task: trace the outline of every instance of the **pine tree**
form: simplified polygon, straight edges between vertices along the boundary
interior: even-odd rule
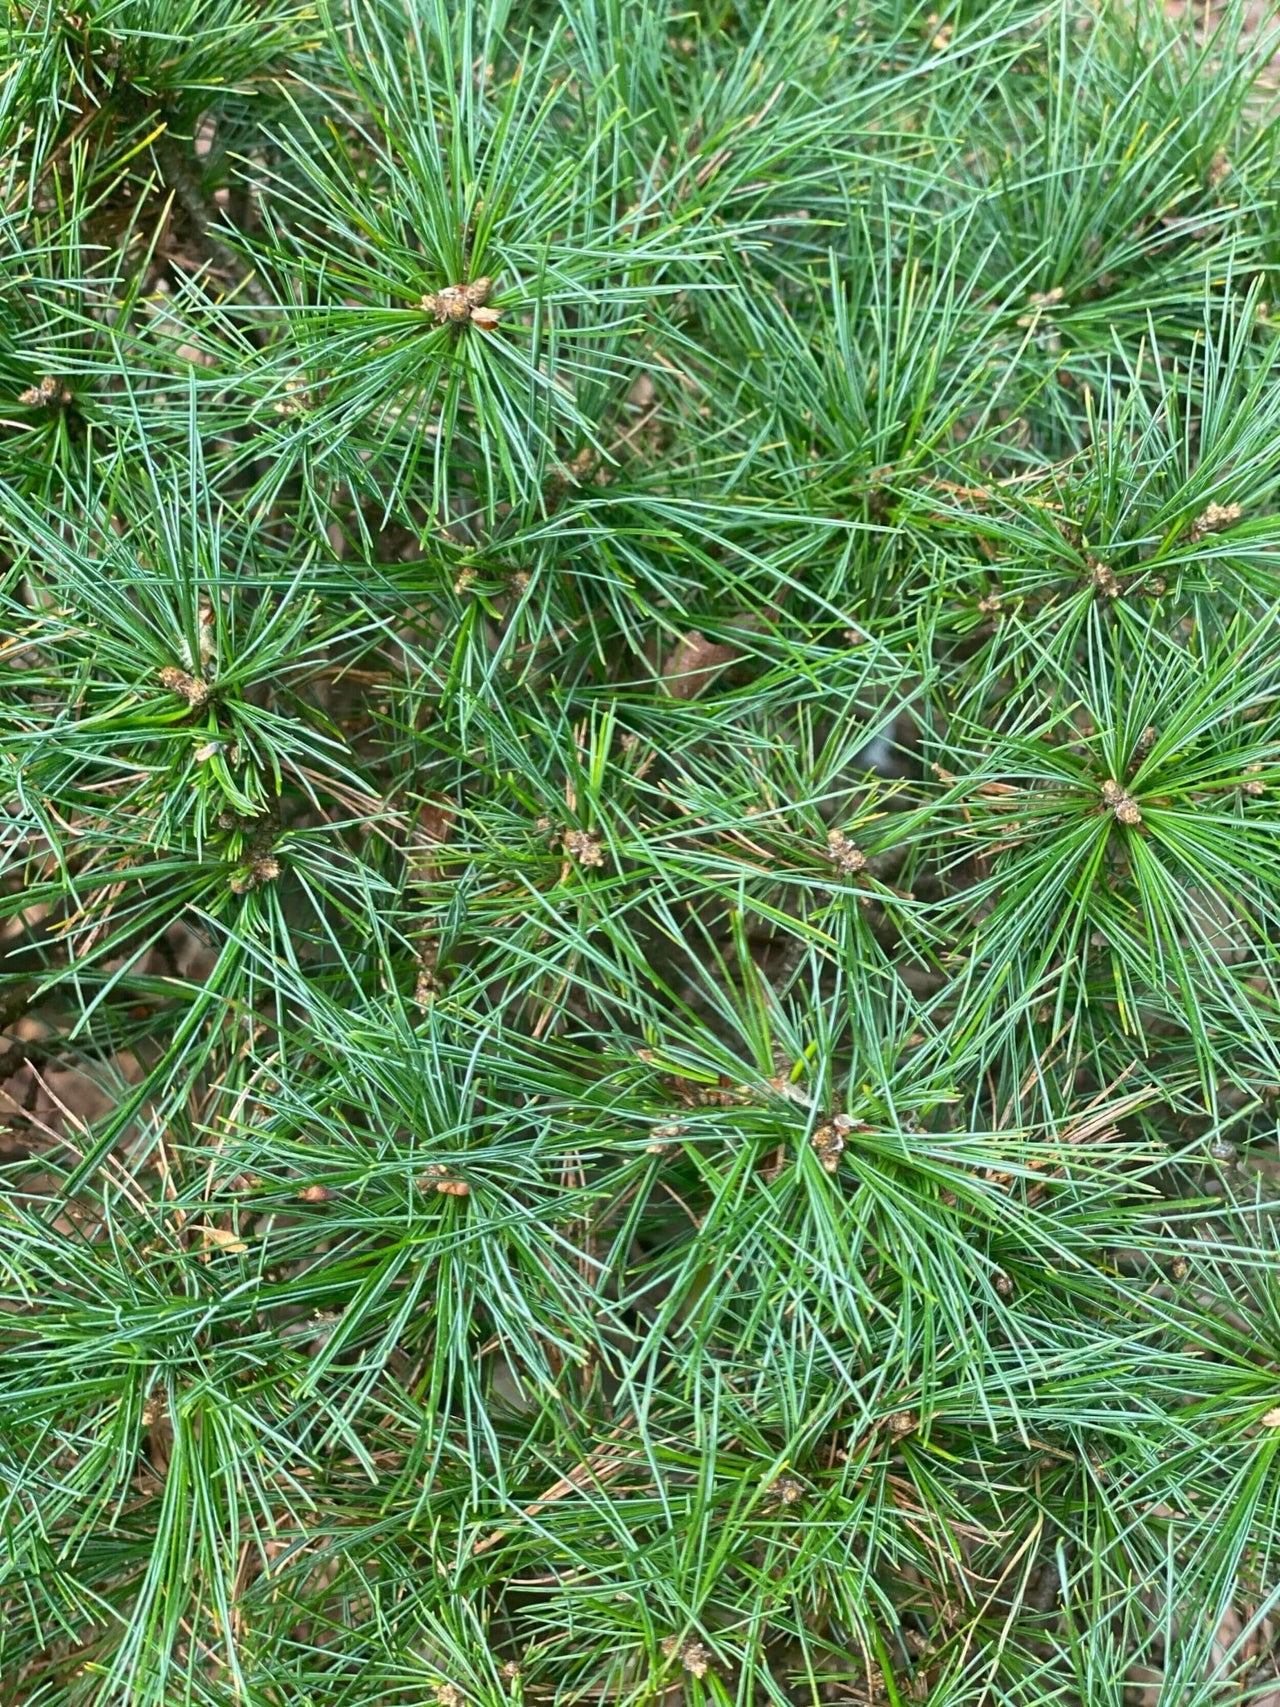
[[[17,1707],[596,1704],[1181,1704],[1280,1699],[1280,1292],[1274,1191],[1280,1066],[1280,378],[1273,44],[1235,6],[1212,29],[1143,1],[847,0],[11,0],[1,89],[0,536],[3,631],[0,1253],[0,1701]]]

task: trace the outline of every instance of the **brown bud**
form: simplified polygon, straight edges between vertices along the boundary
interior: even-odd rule
[[[1192,525],[1189,531],[1189,538],[1192,543],[1197,543],[1207,534],[1224,530],[1232,526],[1242,515],[1241,505],[1237,503],[1223,505],[1215,502],[1209,504]]]
[[[1092,581],[1099,596],[1108,599],[1115,599],[1122,593],[1122,587],[1120,581],[1108,565],[1094,558],[1088,558]]]
[[[678,1657],[683,1668],[695,1677],[701,1678],[706,1675],[711,1659],[710,1651],[700,1642],[696,1641],[681,1642],[679,1637],[665,1639],[663,1646],[665,1654],[669,1657]]]
[[[472,304],[468,301],[465,286],[450,285],[437,292],[422,296],[419,306],[442,324],[450,323],[459,324],[469,319]]]
[[[827,835],[827,857],[843,875],[854,875],[866,866],[866,855],[850,841],[843,831],[834,828]]]
[[[681,1652],[681,1662],[685,1670],[694,1676],[700,1678],[706,1675],[711,1657],[708,1649],[700,1642],[692,1642],[685,1645]]]
[[[192,709],[197,709],[206,704],[210,696],[210,688],[205,681],[176,666],[167,666],[159,672],[159,679],[162,686],[185,700]]]
[[[501,310],[487,307],[476,307],[471,310],[471,322],[482,331],[490,331],[496,328],[501,318]]]
[[[823,1126],[814,1133],[810,1141],[823,1169],[830,1174],[836,1174],[845,1145],[842,1136],[831,1126]]]
[[[565,854],[583,866],[592,867],[601,867],[604,863],[604,852],[598,837],[582,830],[568,830],[563,839],[563,847]]]
[[[437,1163],[427,1167],[418,1181],[419,1190],[428,1191],[433,1190],[446,1196],[464,1197],[470,1194],[469,1185],[453,1176],[444,1164]]]
[[[838,1171],[845,1146],[845,1135],[852,1123],[845,1116],[839,1116],[816,1129],[809,1141],[824,1171],[833,1175]]]
[[[281,872],[280,862],[270,853],[255,856],[250,859],[247,869],[240,870],[229,880],[229,886],[234,894],[244,894],[278,878]]]
[[[797,1504],[804,1498],[805,1490],[804,1485],[794,1476],[782,1474],[772,1482],[768,1490],[778,1504],[789,1506]]]
[[[1128,826],[1135,826],[1142,821],[1142,814],[1137,804],[1114,779],[1108,779],[1102,783],[1101,792],[1104,805],[1113,812],[1119,822]]]
[[[56,377],[46,376],[36,385],[28,388],[20,394],[19,401],[22,405],[29,407],[46,407],[56,402],[63,404],[72,402],[72,394]]]

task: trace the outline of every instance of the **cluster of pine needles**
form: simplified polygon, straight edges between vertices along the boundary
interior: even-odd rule
[[[749,1707],[1200,1707],[1280,1700],[1280,179],[1272,49],[1239,9],[1177,18],[1141,0],[10,0],[0,88],[0,1535],[0,1701],[7,1707]]]

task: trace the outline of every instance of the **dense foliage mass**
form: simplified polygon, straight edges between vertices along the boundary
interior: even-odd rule
[[[1267,43],[1108,0],[492,0],[12,0],[0,97],[0,400],[3,1151],[0,1155],[0,1700],[15,1706],[498,1707],[499,1703],[1187,1704],[1280,1698],[1280,1309],[1274,1202],[1280,1065],[1280,253]]]

